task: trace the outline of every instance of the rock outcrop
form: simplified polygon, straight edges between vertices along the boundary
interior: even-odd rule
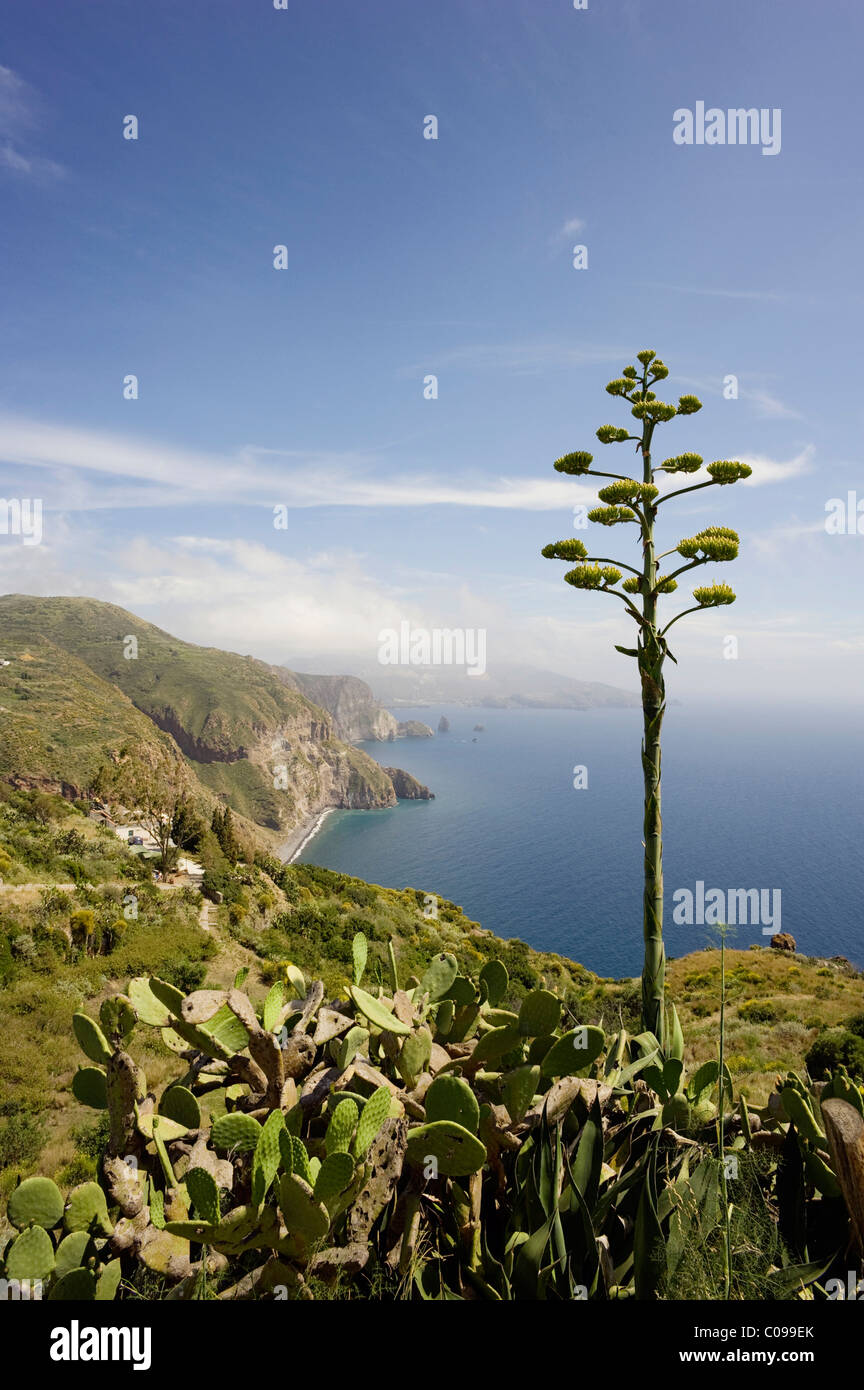
[[[433,793],[410,774],[401,769],[390,767],[383,767],[383,771],[391,779],[397,799],[417,799],[430,800],[435,798]]]
[[[396,738],[431,738],[435,736],[434,730],[428,725],[420,721],[412,720],[407,721],[402,721],[398,722]]]
[[[446,716],[442,715],[439,720],[438,725],[438,733],[444,733],[449,732],[450,728],[449,720]]]
[[[349,743],[365,741],[387,741],[399,737],[397,719],[377,702],[369,685],[358,678],[346,675],[324,676],[293,672],[280,668],[285,672],[286,684],[291,684],[315,704],[328,711],[332,717],[335,736]]]

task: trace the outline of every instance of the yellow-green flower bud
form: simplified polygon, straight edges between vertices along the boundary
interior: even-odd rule
[[[554,558],[569,561],[581,560],[587,556],[587,550],[583,542],[577,538],[568,538],[564,540],[546,545],[542,550],[541,554],[546,558]]]
[[[693,596],[701,607],[710,607],[730,604],[735,601],[736,595],[728,585],[722,583],[697,588],[693,590]]]
[[[588,520],[607,526],[611,526],[620,523],[638,521],[636,515],[630,508],[618,506],[605,507],[592,509],[588,514]]]
[[[680,396],[677,410],[677,414],[684,415],[694,413],[702,408],[702,404],[695,395],[689,394]]]
[[[602,425],[596,432],[596,436],[600,442],[606,444],[614,442],[622,442],[628,439],[629,435],[627,430],[622,428],[611,425]]]
[[[702,457],[695,453],[684,453],[664,461],[660,468],[671,474],[679,472],[690,473],[698,471],[703,462]]]
[[[752,472],[751,466],[735,461],[722,460],[714,462],[706,466],[715,483],[722,485],[727,485],[750,476]]]
[[[588,473],[594,456],[586,452],[574,452],[563,456],[554,462],[554,468],[560,472],[575,475]]]

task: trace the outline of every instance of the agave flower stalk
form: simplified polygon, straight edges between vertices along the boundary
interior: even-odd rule
[[[592,468],[593,455],[585,452],[568,453],[553,464],[557,471],[574,476],[596,476],[613,479],[597,493],[605,505],[588,512],[589,521],[608,527],[631,524],[637,526],[641,553],[641,568],[589,554],[584,542],[574,537],[544,547],[544,557],[579,562],[563,576],[571,586],[616,596],[638,627],[636,648],[616,646],[616,650],[637,661],[641,685],[643,713],[644,846],[642,1026],[664,1043],[666,1031],[664,1003],[665,957],[663,938],[663,885],[661,795],[661,731],[666,705],[664,666],[667,657],[675,661],[667,642],[668,629],[685,614],[732,603],[736,596],[727,584],[717,583],[693,589],[694,605],[677,613],[664,627],[659,617],[660,598],[675,591],[680,574],[707,564],[731,561],[738,555],[739,536],[729,527],[709,526],[658,556],[655,543],[655,524],[660,507],[674,498],[705,487],[729,485],[751,475],[750,467],[737,461],[721,460],[707,464],[708,477],[662,495],[655,479],[660,475],[698,474],[704,459],[696,453],[681,453],[655,465],[652,460],[653,436],[658,425],[701,410],[701,402],[693,395],[680,395],[677,406],[658,400],[651,387],[668,376],[668,369],[651,349],[636,354],[642,371],[631,365],[605,387],[609,394],[625,399],[642,429],[639,434],[609,424],[595,431],[601,444],[632,443],[641,457],[642,478]],[[661,575],[660,562],[675,554],[686,562]],[[630,572],[621,584],[623,570]]]

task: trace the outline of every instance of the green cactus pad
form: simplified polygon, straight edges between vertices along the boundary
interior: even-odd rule
[[[291,1143],[292,1163],[291,1172],[312,1185],[312,1172],[308,1152],[304,1143],[298,1136],[291,1134],[290,1139]]]
[[[101,1065],[107,1065],[112,1055],[112,1050],[106,1038],[98,1024],[84,1012],[79,1011],[72,1015],[72,1023],[73,1031],[77,1041],[82,1050],[89,1059]]]
[[[164,1027],[169,1024],[173,1012],[162,999],[153,992],[150,980],[146,977],[136,977],[129,982],[128,996],[139,1020],[149,1026]],[[177,1013],[182,1002],[182,993],[178,990],[179,999]]]
[[[262,1127],[253,1117],[242,1113],[235,1112],[218,1118],[212,1125],[210,1136],[211,1142],[215,1148],[225,1151],[249,1152],[256,1148]]]
[[[295,991],[299,999],[305,998],[307,992],[307,988],[305,978],[302,972],[299,968],[292,964],[288,964],[283,967],[286,979]]]
[[[402,1023],[396,1016],[381,1003],[359,987],[351,984],[348,988],[348,992],[357,1009],[377,1028],[399,1035],[407,1035],[412,1031],[410,1025]]]
[[[55,1276],[59,1278],[68,1273],[83,1266],[88,1256],[88,1252],[92,1253],[93,1247],[92,1237],[87,1230],[73,1232],[67,1235],[60,1241],[55,1254]]]
[[[112,1301],[115,1297],[121,1279],[122,1271],[121,1261],[117,1257],[106,1264],[99,1275],[96,1283],[95,1300],[100,1301]]]
[[[5,1271],[7,1278],[19,1280],[46,1280],[55,1267],[54,1248],[49,1235],[42,1226],[34,1225],[23,1231],[7,1250],[5,1258]]]
[[[570,1031],[561,1036],[546,1053],[541,1062],[541,1075],[556,1077],[575,1074],[590,1065],[601,1053],[605,1046],[605,1036],[603,1030],[597,1027],[585,1026]]]
[[[686,1096],[682,1093],[677,1093],[668,1099],[663,1106],[661,1118],[663,1126],[678,1129],[688,1129],[691,1122],[691,1108]]]
[[[458,965],[455,956],[445,953],[440,953],[434,957],[421,979],[419,989],[419,994],[428,994],[430,1004],[436,1002],[444,997],[450,989],[458,973]]]
[[[481,1169],[487,1158],[486,1148],[477,1137],[462,1126],[449,1120],[440,1120],[417,1127],[409,1133],[405,1158],[415,1167],[424,1169],[430,1158],[434,1160],[437,1173],[446,1176],[467,1176]]]
[[[455,1013],[455,1003],[451,1000],[445,1000],[440,1002],[435,1011],[435,1023],[438,1036],[445,1038],[449,1035],[453,1025]]]
[[[430,1059],[432,1043],[432,1034],[425,1028],[421,1028],[405,1038],[397,1059],[397,1067],[406,1086],[413,1087],[417,1078],[425,1069]]]
[[[151,1191],[150,1198],[149,1207],[151,1223],[158,1229],[164,1229],[165,1225],[164,1202],[164,1193],[160,1190],[155,1188]]]
[[[165,1006],[173,1017],[182,1017],[182,1006],[185,996],[182,991],[173,985],[154,977],[151,977],[146,981],[153,996]],[[130,985],[130,998],[135,999]]]
[[[242,989],[250,973],[250,967],[244,966],[237,970],[233,978],[233,987],[238,990]]]
[[[483,1015],[487,1023],[494,1027],[518,1027],[519,1019],[519,1015],[509,1010],[494,1008],[487,1008]]]
[[[525,997],[520,1008],[518,1027],[523,1036],[534,1037],[547,1035],[554,1032],[560,1020],[561,1006],[560,1000],[548,990],[533,990]]]
[[[184,1180],[196,1217],[205,1222],[218,1224],[221,1219],[221,1214],[218,1187],[211,1173],[204,1168],[194,1167],[187,1171]]]
[[[445,1120],[454,1122],[476,1136],[479,1120],[479,1104],[471,1088],[466,1081],[459,1077],[444,1073],[434,1078],[425,1095],[425,1107],[427,1124]]]
[[[68,1232],[87,1230],[92,1232],[97,1229],[106,1235],[112,1235],[114,1227],[108,1216],[105,1193],[97,1183],[91,1181],[80,1184],[72,1189],[68,1196],[64,1214],[64,1225]]]
[[[63,1217],[64,1203],[59,1189],[51,1179],[41,1176],[34,1176],[26,1179],[12,1192],[8,1200],[7,1216],[12,1225],[20,1229],[33,1224],[49,1230],[59,1224]]]
[[[494,959],[485,963],[479,973],[479,979],[486,987],[488,1002],[495,1007],[505,997],[509,984],[509,977],[507,969],[500,960]]]
[[[558,1040],[554,1034],[532,1038],[528,1051],[527,1060],[530,1065],[537,1065],[542,1064],[543,1059]]]
[[[284,1002],[284,987],[281,981],[276,981],[271,988],[265,999],[262,1012],[262,1021],[264,1029],[269,1032],[273,1032],[278,1025]]]
[[[502,1093],[504,1104],[513,1123],[519,1123],[529,1108],[539,1085],[540,1065],[526,1065],[509,1072],[502,1078]]]
[[[505,1026],[489,1030],[481,1036],[471,1056],[472,1063],[482,1061],[494,1060],[505,1055],[522,1042],[523,1037],[518,1028],[511,1026]]]
[[[368,951],[368,942],[364,933],[360,930],[354,937],[352,943],[353,973],[353,982],[354,986],[360,986],[367,963]]]
[[[107,1080],[105,1071],[98,1067],[82,1067],[77,1070],[72,1081],[72,1092],[76,1099],[82,1104],[95,1109],[107,1109],[108,1104],[107,1093]]]
[[[358,1107],[352,1099],[341,1099],[333,1110],[326,1134],[325,1145],[328,1156],[338,1153],[348,1153],[358,1119]]]
[[[476,991],[473,983],[467,976],[457,975],[444,998],[452,1000],[456,1005],[463,1006],[472,1004],[476,997]]]
[[[136,1122],[138,1132],[151,1141],[154,1137],[154,1122],[158,1129],[160,1138],[165,1142],[170,1142],[184,1137],[189,1131],[189,1127],[164,1115],[151,1113],[138,1114]]]
[[[825,1148],[827,1143],[826,1138],[816,1121],[814,1114],[808,1102],[795,1086],[785,1086],[780,1093],[783,1107],[798,1131],[802,1136],[817,1147]]]
[[[333,1039],[336,1046],[335,1060],[337,1065],[342,1069],[347,1068],[357,1054],[368,1042],[370,1034],[368,1029],[358,1026],[354,1026],[346,1033],[342,1039]]]
[[[124,1045],[131,1035],[137,1021],[136,1012],[129,997],[120,993],[106,998],[100,1006],[100,1020],[103,1028],[108,1036],[119,1044]]]
[[[367,1100],[359,1117],[356,1134],[352,1145],[355,1158],[363,1158],[376,1137],[390,1110],[390,1089],[381,1085]]]
[[[201,1114],[197,1097],[186,1087],[179,1084],[173,1084],[164,1091],[159,1102],[159,1116],[173,1121],[183,1126],[187,1130],[198,1130],[201,1124]]]
[[[327,1205],[348,1187],[354,1175],[355,1166],[352,1157],[345,1151],[330,1153],[322,1162],[314,1184],[314,1196],[316,1200]]]
[[[275,1110],[270,1113],[261,1129],[254,1152],[252,1172],[252,1201],[255,1205],[263,1202],[279,1168],[280,1162],[280,1135],[285,1131],[285,1122],[281,1111]]]
[[[245,1026],[226,1004],[221,1006],[217,1011],[205,1024],[199,1025],[200,1030],[205,1036],[213,1041],[230,1055],[243,1051],[248,1046],[249,1036]]]
[[[279,1183],[279,1206],[289,1232],[300,1236],[307,1241],[317,1240],[326,1235],[330,1225],[330,1217],[325,1206],[316,1197],[311,1186],[296,1174],[281,1176]]]
[[[67,1301],[74,1302],[93,1301],[96,1296],[96,1278],[94,1273],[89,1269],[81,1267],[71,1270],[65,1274],[52,1285],[48,1295],[48,1301]]]

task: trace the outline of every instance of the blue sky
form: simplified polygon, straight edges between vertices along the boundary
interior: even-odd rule
[[[825,502],[864,486],[860,458],[861,205],[859,71],[864,15],[857,3],[750,0],[696,7],[691,0],[592,0],[579,12],[569,0],[293,1],[281,12],[268,0],[94,0],[3,6],[0,90],[2,333],[0,337],[0,496],[44,499],[43,544],[0,534],[1,590],[88,594],[122,604],[184,637],[278,659],[341,652],[369,661],[382,626],[486,627],[490,669],[498,655],[626,686],[634,671],[611,647],[632,639],[623,612],[561,583],[564,567],[539,558],[542,544],[572,534],[572,507],[594,494],[550,468],[561,452],[588,447],[618,470],[632,458],[593,441],[598,424],[631,422],[603,387],[642,346],[657,348],[671,370],[666,398],[696,390],[704,411],[660,428],[660,450],[750,461],[753,483],[686,497],[665,530],[667,545],[713,521],[739,528],[742,557],[708,576],[734,583],[738,604],[677,626],[675,692],[777,700],[855,698],[864,654],[860,598],[864,536],[825,534]],[[782,149],[769,157],[757,146],[676,145],[672,113],[697,104],[782,110]],[[632,560],[630,530],[600,531],[599,552]],[[739,636],[739,660],[722,659],[725,635]],[[122,139],[125,115],[139,117],[138,141]],[[588,269],[572,268],[573,245],[588,246]],[[139,399],[123,400],[123,378],[138,376]],[[423,378],[438,375],[438,400],[424,400]],[[738,400],[723,399],[725,375],[738,376]],[[428,114],[438,117],[438,141],[422,138]],[[273,529],[276,504],[288,506],[288,528]],[[277,244],[287,246],[287,270],[272,268]]]

